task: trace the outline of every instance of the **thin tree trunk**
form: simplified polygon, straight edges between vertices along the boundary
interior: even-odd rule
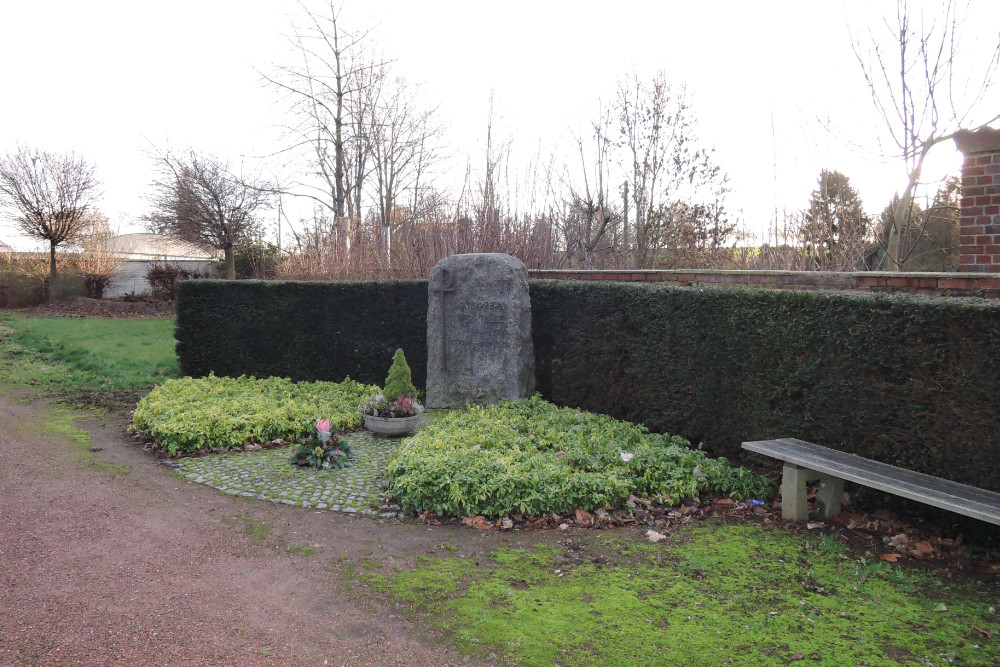
[[[235,271],[235,260],[233,247],[231,244],[224,247],[225,272],[227,280],[235,280],[236,276]]]
[[[56,260],[56,249],[57,243],[54,241],[50,241],[49,273],[48,284],[48,299],[51,300],[57,295],[57,282],[58,278]]]
[[[342,130],[343,122],[343,108],[344,92],[341,53],[339,47],[339,28],[337,21],[336,13],[333,13],[333,38],[336,73],[336,95],[335,138],[334,145],[335,151],[336,225],[336,246],[339,257],[345,257],[347,246],[347,220],[345,214],[344,168],[345,162]]]

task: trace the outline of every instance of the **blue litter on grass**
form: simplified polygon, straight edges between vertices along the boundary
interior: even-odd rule
[[[747,502],[748,506],[761,506],[765,504],[765,501],[756,499],[748,501]]]

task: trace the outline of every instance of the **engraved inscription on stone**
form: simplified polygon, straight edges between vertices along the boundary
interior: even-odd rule
[[[428,372],[427,405],[431,407],[448,407],[469,404],[486,404],[530,395],[534,387],[534,359],[530,331],[530,302],[528,298],[526,268],[518,259],[502,254],[466,254],[446,258],[432,269],[429,281],[428,336]]]

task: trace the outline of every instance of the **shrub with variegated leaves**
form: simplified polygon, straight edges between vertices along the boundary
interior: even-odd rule
[[[513,513],[532,515],[620,505],[633,495],[671,504],[705,493],[739,499],[767,497],[774,492],[772,482],[747,470],[730,466],[725,459],[712,459],[681,437],[648,433],[643,427],[584,411],[557,407],[538,397],[442,414],[401,445],[388,464],[388,491],[409,511],[430,510],[438,514],[457,516],[502,516]]]
[[[236,378],[210,376],[168,380],[141,400],[133,416],[133,426],[157,442],[171,455],[223,448],[227,449],[250,443],[265,443],[277,438],[295,440],[311,435],[320,416],[330,421],[329,429],[337,432],[361,426],[362,419],[355,406],[377,392],[377,387],[361,384],[347,378],[342,383],[322,382],[295,382],[281,378],[258,379],[243,376]]]

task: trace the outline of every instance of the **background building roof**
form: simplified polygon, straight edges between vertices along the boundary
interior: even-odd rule
[[[127,260],[152,260],[171,261],[194,260],[210,260],[215,259],[215,255],[187,241],[167,236],[148,233],[133,233],[116,236],[109,240],[109,249],[116,254]]]

